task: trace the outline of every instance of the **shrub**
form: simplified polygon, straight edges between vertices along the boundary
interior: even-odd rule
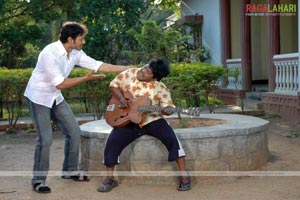
[[[190,63],[172,64],[172,72],[170,76],[165,81],[169,88],[171,89],[173,98],[176,103],[181,106],[197,107],[201,106],[200,98],[202,94],[206,101],[206,105],[211,113],[213,108],[209,99],[209,95],[214,92],[216,85],[216,81],[223,75],[224,71],[222,67],[198,62]],[[182,105],[183,102],[186,105]],[[181,101],[184,99],[186,101]]]
[[[5,68],[1,68],[3,69],[0,69],[0,96],[2,104],[1,111],[3,106],[6,110],[8,114],[9,127],[11,128],[14,127],[17,121],[22,114],[22,106],[24,97],[23,96],[24,90],[25,92],[26,85],[29,79],[32,69],[28,69],[16,70],[18,69],[9,70]]]

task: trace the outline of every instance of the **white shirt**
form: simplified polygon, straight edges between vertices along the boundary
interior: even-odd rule
[[[60,89],[57,89],[56,86],[62,83],[66,77],[68,77],[71,71],[75,65],[96,71],[103,63],[92,58],[88,56],[81,50],[79,51],[74,49],[70,52],[69,59],[67,56],[67,52],[64,47],[61,41],[57,41],[48,45],[43,49],[39,55],[37,63],[35,68],[33,71],[29,81],[26,88],[24,95],[28,98],[33,102],[51,108],[56,99],[56,104],[61,103],[64,99]]]

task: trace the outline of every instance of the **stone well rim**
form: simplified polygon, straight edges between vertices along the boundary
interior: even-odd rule
[[[221,124],[209,126],[202,127],[188,128],[178,128],[174,129],[176,134],[179,139],[206,138],[211,138],[233,136],[244,136],[254,134],[262,131],[268,128],[269,121],[256,117],[246,115],[232,114],[200,114],[199,117],[184,115],[181,117],[186,118],[195,118],[216,119],[225,120],[225,122]],[[80,127],[82,131],[81,136],[91,138],[106,138],[110,132],[112,128],[103,120],[96,120],[81,125]],[[153,139],[152,137],[148,136],[144,136],[140,139]],[[171,115],[170,118],[175,118],[175,115]]]

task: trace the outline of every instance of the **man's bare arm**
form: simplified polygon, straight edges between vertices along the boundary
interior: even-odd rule
[[[104,63],[99,67],[98,72],[121,72],[130,68],[132,67],[128,66],[114,65],[112,65],[112,64]]]
[[[118,88],[113,87],[109,87],[110,90],[112,94],[115,98],[119,99],[120,103],[120,107],[122,108],[126,108],[128,105],[127,101],[123,95],[120,89]]]

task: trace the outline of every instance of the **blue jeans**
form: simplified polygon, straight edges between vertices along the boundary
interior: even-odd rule
[[[31,117],[35,128],[37,132],[37,138],[34,159],[33,173],[32,184],[41,183],[45,182],[49,169],[49,161],[50,147],[52,143],[53,134],[51,120],[56,122],[61,129],[65,137],[64,156],[63,168],[61,169],[65,172],[69,172],[73,171],[78,170],[80,137],[81,132],[78,124],[74,116],[72,111],[66,101],[64,101],[57,105],[53,104],[52,109],[45,106],[34,103],[28,99],[28,105]]]

